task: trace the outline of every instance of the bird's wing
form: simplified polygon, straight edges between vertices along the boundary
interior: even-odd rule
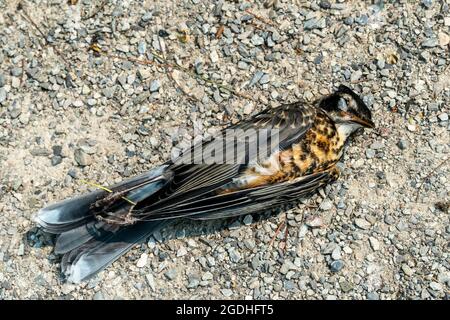
[[[180,203],[160,210],[142,218],[145,220],[152,220],[169,219],[183,217],[199,220],[205,220],[243,215],[270,208],[292,200],[305,198],[313,193],[336,178],[332,169],[325,171],[300,177],[294,180],[267,186],[245,189],[223,194],[212,194],[187,202]]]
[[[169,217],[169,212],[176,213],[171,209],[177,206],[188,206],[195,201],[202,201],[209,197],[213,206],[224,199],[220,197],[211,197],[210,194],[231,182],[252,163],[260,161],[274,152],[289,147],[300,140],[312,125],[316,110],[313,106],[298,103],[288,104],[272,109],[268,109],[247,120],[242,121],[223,130],[219,136],[209,141],[202,143],[201,150],[223,150],[223,152],[230,152],[229,145],[224,148],[223,143],[224,134],[230,130],[237,132],[237,137],[234,142],[247,136],[247,132],[251,131],[256,132],[260,130],[265,130],[271,138],[277,138],[278,142],[275,146],[270,143],[262,148],[257,148],[256,152],[252,152],[245,148],[243,153],[232,151],[233,157],[231,162],[223,163],[215,163],[206,155],[206,164],[198,157],[204,156],[194,152],[188,157],[184,154],[178,159],[168,169],[173,171],[173,178],[169,185],[156,196],[160,197],[156,202],[154,198],[149,199],[134,208],[133,215],[137,219],[145,217],[149,218],[165,212],[164,216]],[[244,200],[244,192],[234,194],[234,201]],[[197,163],[191,164],[192,159],[196,159]],[[231,145],[232,149],[236,148],[236,143]],[[261,158],[261,152],[265,154]],[[196,148],[194,146],[190,151]]]

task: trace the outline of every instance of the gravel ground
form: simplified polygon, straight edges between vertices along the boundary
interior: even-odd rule
[[[0,299],[156,299],[163,298],[234,299],[448,299],[450,295],[449,214],[449,132],[450,72],[449,63],[450,9],[447,0],[357,1],[328,0],[314,1],[211,1],[201,0],[91,1],[27,0],[17,12],[18,1],[0,0],[0,229]],[[37,229],[31,217],[44,205],[90,189],[78,179],[85,179],[107,185],[160,164],[186,142],[270,106],[301,99],[312,100],[332,91],[341,82],[360,92],[372,110],[377,129],[356,137],[345,155],[341,180],[306,202],[276,213],[211,223],[180,223],[161,232],[131,251],[93,279],[80,285],[65,284],[59,272],[59,258],[51,252],[54,239]],[[270,243],[278,226],[286,218],[288,227]],[[105,53],[99,56],[88,48],[93,39]],[[140,66],[131,59],[144,59],[155,62]],[[41,30],[42,36],[26,17],[27,13]],[[156,54],[166,61],[163,65],[155,58]]]

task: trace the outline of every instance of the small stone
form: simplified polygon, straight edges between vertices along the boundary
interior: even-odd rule
[[[323,219],[319,216],[310,216],[306,218],[305,224],[310,227],[313,228],[319,228],[323,226],[324,224],[324,223]]]
[[[5,86],[6,82],[6,80],[4,74],[0,73],[0,88],[4,86]]]
[[[105,300],[105,298],[102,292],[101,291],[97,291],[99,292],[96,292],[93,298],[95,300]]]
[[[51,162],[52,166],[55,166],[61,163],[62,161],[62,157],[60,156],[54,156],[51,158]]]
[[[407,275],[410,276],[414,273],[414,269],[413,271],[407,264],[402,264],[401,269],[402,267],[402,271]]]
[[[223,289],[221,290],[222,294],[226,297],[228,297],[232,296],[233,292],[231,289]]]
[[[320,205],[320,209],[324,211],[327,211],[333,208],[333,204],[330,199],[326,199],[322,201]]]
[[[171,269],[164,273],[164,275],[165,275],[167,279],[172,280],[176,279],[177,273],[176,269]]]
[[[367,295],[367,299],[370,300],[379,300],[379,295],[375,292],[369,292]]]
[[[321,253],[325,255],[331,254],[338,246],[336,243],[332,242],[331,242],[327,244],[321,249]]]
[[[1,87],[3,88],[0,88],[0,103],[2,103],[6,100],[7,96],[7,94],[5,88]]]
[[[358,71],[353,72],[351,75],[350,81],[353,83],[358,81],[361,77],[362,75],[362,71],[360,70],[356,70]]]
[[[344,262],[341,260],[335,260],[337,261],[333,261],[330,266],[331,271],[336,273],[340,271],[344,266]]]
[[[371,225],[367,220],[360,218],[356,218],[355,221],[355,225],[359,228],[364,230],[368,230],[371,226]]]
[[[401,139],[397,144],[398,147],[402,150],[404,150],[408,148],[408,146],[409,146],[407,141],[403,139]]]
[[[146,50],[146,42],[142,41],[140,41],[138,45],[138,53],[141,54],[145,54]]]
[[[260,81],[260,80],[264,74],[262,71],[258,70],[253,76],[251,80],[250,81],[248,86],[251,87],[253,86]]]
[[[235,230],[241,227],[241,223],[237,220],[235,221],[228,226],[229,230]]]
[[[62,146],[58,145],[54,145],[56,146],[52,146],[53,154],[53,155],[57,156],[61,156],[62,154],[62,148],[63,150]]]
[[[158,35],[163,38],[165,38],[169,36],[170,35],[166,30],[162,29],[161,28],[158,32]]]
[[[430,9],[432,7],[433,1],[431,0],[422,0],[421,2],[423,6],[427,9]]]
[[[449,35],[443,32],[439,32],[438,35],[439,44],[441,47],[445,47],[449,44],[450,40],[450,39]]]
[[[377,67],[381,70],[385,68],[385,60],[383,59],[378,59],[377,62]]]
[[[445,122],[443,121],[448,121],[449,118],[447,113],[443,113],[441,114],[437,117],[441,120],[439,121]]]
[[[155,92],[159,90],[160,88],[160,82],[157,80],[153,80],[150,85],[150,92]]]
[[[212,50],[210,53],[210,58],[212,63],[217,63],[219,61],[219,57],[217,52],[216,50]]]
[[[269,75],[268,74],[264,74],[259,81],[260,84],[264,84],[269,83],[270,79]]]
[[[437,46],[438,44],[438,39],[434,38],[430,38],[422,42],[421,46],[425,48],[432,48]]]
[[[177,257],[181,257],[187,254],[187,251],[185,247],[181,247],[177,252]]]
[[[29,152],[34,156],[48,156],[50,155],[50,151],[45,148],[37,147],[38,148],[34,148]]]
[[[442,285],[440,283],[436,282],[431,282],[430,284],[430,288],[435,291],[442,291],[443,289]]]
[[[374,158],[376,153],[375,150],[370,149],[369,147],[367,150],[366,148],[365,154],[366,152],[366,157],[369,159]]]
[[[416,125],[414,124],[409,124],[408,123],[407,128],[410,132],[415,132],[416,130]]]
[[[263,38],[256,34],[255,33],[251,39],[252,44],[256,46],[259,46],[264,44],[264,38]]]
[[[319,2],[319,7],[323,9],[330,9],[331,7],[331,3],[327,0],[323,0]]]
[[[377,239],[373,237],[369,237],[369,241],[371,246],[374,251],[378,251],[380,249],[380,245],[378,240]]]
[[[87,154],[81,149],[76,149],[74,152],[74,158],[78,165],[83,166],[89,166],[92,162],[91,157]]]
[[[250,215],[246,215],[243,220],[244,225],[250,225],[252,223],[253,219],[254,218]]]
[[[152,274],[148,274],[147,273],[146,278],[147,283],[152,290],[155,291],[156,288],[154,278]]]
[[[339,246],[336,246],[336,247],[333,251],[331,255],[332,259],[335,260],[340,260],[342,258],[341,249]]]
[[[143,253],[139,259],[138,260],[136,265],[138,268],[142,268],[146,266],[148,259],[148,255],[147,253]]]
[[[353,284],[346,280],[344,280],[340,282],[340,287],[342,291],[346,293],[352,290],[354,286],[353,285]]]
[[[22,242],[19,246],[17,253],[18,256],[23,256],[25,252],[24,245]]]
[[[444,25],[446,26],[450,26],[450,16],[446,16],[448,17],[444,17]]]

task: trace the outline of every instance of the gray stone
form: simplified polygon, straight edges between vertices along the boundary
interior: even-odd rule
[[[425,48],[432,48],[438,46],[438,39],[434,38],[429,38],[422,42],[421,46]]]
[[[409,146],[408,142],[406,140],[402,139],[397,143],[397,146],[402,150],[404,150],[408,148]]]
[[[344,262],[341,260],[335,260],[337,261],[333,261],[330,266],[331,271],[336,273],[343,269],[344,265]]]
[[[438,117],[440,120],[441,121],[448,121],[449,118],[447,113],[443,113],[438,116]]]
[[[326,199],[322,201],[320,205],[320,209],[324,211],[327,211],[333,208],[333,204],[331,200],[327,199]]]
[[[2,103],[6,100],[7,96],[7,92],[6,92],[5,88],[1,87],[3,88],[0,88],[0,103]]]
[[[82,149],[79,148],[74,151],[74,158],[78,165],[83,166],[89,166],[92,162],[91,157],[82,150]]]
[[[157,80],[153,80],[150,85],[150,92],[155,92],[159,90],[160,88],[160,82]]]
[[[367,220],[360,218],[356,218],[355,221],[355,225],[359,228],[364,230],[368,230],[371,226],[371,225]]]
[[[370,300],[379,300],[379,295],[375,292],[369,292],[367,295],[367,299]]]
[[[175,269],[171,269],[167,271],[163,274],[165,275],[167,279],[172,280],[174,280],[176,278],[177,274],[177,270]]]

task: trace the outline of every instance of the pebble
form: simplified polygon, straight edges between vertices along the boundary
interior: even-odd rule
[[[210,58],[212,63],[217,63],[219,61],[219,57],[217,52],[216,50],[212,50],[210,54]]]
[[[185,247],[180,247],[182,248],[178,249],[177,253],[177,257],[181,257],[187,254],[187,251]]]
[[[81,166],[89,166],[92,162],[92,158],[81,149],[76,149],[74,152],[74,158],[77,164]]]
[[[7,96],[7,93],[4,87],[0,88],[0,103],[2,103],[6,100]]]
[[[438,37],[439,45],[442,47],[446,47],[450,42],[450,36],[447,34],[443,32],[439,32],[441,33],[438,33]]]
[[[233,295],[233,291],[230,289],[222,289],[221,291],[224,296],[227,297],[231,297]]]
[[[344,265],[344,262],[341,260],[335,260],[337,261],[333,261],[330,266],[331,271],[336,273],[343,269]]]
[[[148,259],[148,255],[147,253],[143,253],[138,260],[136,265],[138,268],[142,268],[146,266],[147,264]]]
[[[376,151],[368,148],[367,150],[366,148],[365,154],[366,152],[366,157],[369,159],[374,158],[376,154]]]
[[[379,295],[375,292],[369,292],[367,295],[367,299],[370,300],[379,300]]]
[[[103,293],[100,291],[99,291],[95,293],[93,297],[93,300],[106,300]]]
[[[246,215],[243,220],[244,225],[249,225],[253,222],[253,218],[252,215]]]
[[[401,150],[405,150],[407,149],[409,145],[407,141],[403,139],[401,139],[397,144],[397,145]]]
[[[358,81],[361,77],[362,75],[362,71],[360,70],[356,70],[358,71],[354,71],[351,75],[350,81],[353,83]]]
[[[150,274],[146,274],[146,281],[150,288],[154,291],[156,291],[156,286],[153,275],[149,273]]]
[[[440,283],[436,282],[431,282],[430,284],[430,288],[433,290],[438,291],[442,291],[443,289],[442,285]]]
[[[365,230],[366,230],[370,229],[371,225],[367,220],[359,218],[356,218],[355,221],[355,225],[359,228]]]
[[[174,280],[176,278],[177,274],[177,273],[176,269],[171,269],[167,271],[164,274],[168,280]]]
[[[324,221],[323,221],[322,217],[318,216],[308,216],[305,221],[306,225],[312,228],[319,228],[323,226],[324,225]]]
[[[440,120],[441,121],[448,121],[449,117],[447,113],[443,113],[438,116],[438,117]]]
[[[438,44],[438,39],[434,38],[429,38],[431,39],[427,39],[421,43],[421,46],[425,48],[432,48],[437,46]]]
[[[415,273],[414,272],[407,264],[402,264],[402,267],[401,265],[402,270],[406,275],[411,276]]]
[[[326,199],[322,201],[320,205],[320,209],[324,211],[327,211],[333,208],[333,203],[328,199]]]
[[[258,83],[261,79],[264,74],[262,71],[258,70],[253,76],[249,83],[249,87],[251,87]]]
[[[153,80],[150,84],[150,92],[155,92],[159,90],[160,88],[160,82],[157,80]]]
[[[380,249],[380,245],[378,240],[377,239],[373,237],[369,237],[369,241],[371,246],[374,251],[378,251]]]

